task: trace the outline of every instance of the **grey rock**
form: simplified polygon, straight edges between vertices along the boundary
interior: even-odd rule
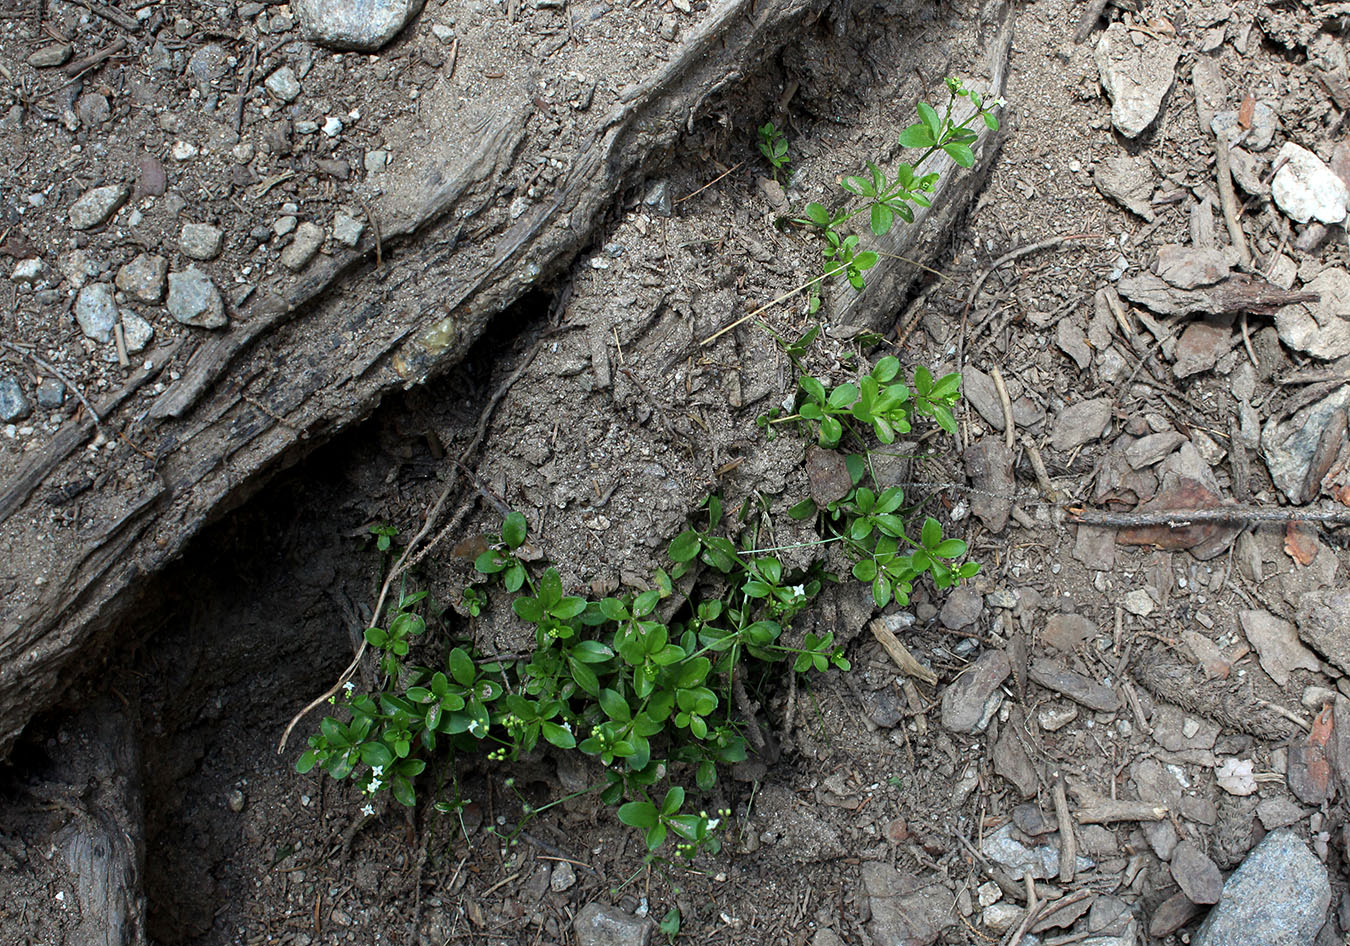
[[[653,926],[650,919],[635,917],[616,907],[592,901],[579,911],[573,923],[579,946],[646,946],[650,942]]]
[[[1166,900],[1155,909],[1149,924],[1149,936],[1160,939],[1168,936],[1186,924],[1199,912],[1200,908],[1182,893],[1178,892]]]
[[[125,344],[128,352],[137,353],[145,349],[153,338],[154,332],[153,326],[145,319],[132,310],[123,308],[120,313]]]
[[[1336,359],[1350,353],[1350,273],[1340,268],[1327,268],[1304,286],[1305,291],[1321,294],[1320,301],[1313,303],[1297,303],[1279,308],[1275,320],[1280,339],[1290,347],[1323,359]]]
[[[73,45],[66,43],[45,46],[30,54],[27,60],[29,64],[35,68],[52,68],[64,65],[71,57],[73,53]]]
[[[1232,336],[1232,316],[1210,316],[1193,322],[1186,326],[1176,344],[1173,353],[1174,360],[1173,371],[1179,379],[1212,369],[1229,349]]]
[[[1310,812],[1286,796],[1263,799],[1257,804],[1256,814],[1268,832],[1294,824],[1306,817]]]
[[[1103,712],[1111,712],[1120,708],[1119,699],[1114,690],[1088,677],[1065,668],[1054,660],[1038,658],[1029,666],[1028,675],[1033,682],[1060,694],[1090,709]]]
[[[1095,167],[1093,174],[1094,182],[1101,193],[1151,223],[1157,217],[1150,203],[1154,188],[1154,172],[1151,163],[1145,158],[1120,153],[1109,157]]]
[[[1055,417],[1052,427],[1050,441],[1056,450],[1067,452],[1101,437],[1105,432],[1110,421],[1113,402],[1111,398],[1103,397],[1078,402],[1064,409]]]
[[[1009,520],[1015,489],[1013,470],[1014,455],[1002,438],[986,436],[970,446],[964,454],[967,475],[971,480],[973,491],[970,497],[971,511],[993,535],[1002,532]]]
[[[998,650],[987,650],[956,679],[944,689],[941,702],[941,723],[949,732],[974,733],[986,726],[1001,697],[999,687],[1012,670],[1005,652]]]
[[[1223,890],[1223,878],[1214,862],[1200,850],[1198,846],[1189,841],[1182,841],[1174,849],[1170,863],[1172,876],[1182,891],[1193,903],[1204,905],[1218,902]]]
[[[38,405],[46,409],[57,409],[64,405],[67,387],[59,378],[49,377],[38,383],[36,390],[36,398]]]
[[[1146,435],[1128,446],[1125,450],[1125,457],[1132,469],[1139,470],[1162,461],[1187,439],[1178,431],[1164,431]]]
[[[1165,749],[1171,752],[1212,749],[1219,733],[1218,725],[1202,717],[1188,716],[1181,708],[1168,703],[1156,703],[1151,721],[1154,740]]]
[[[289,103],[299,96],[302,90],[293,70],[288,66],[282,66],[269,75],[264,83],[267,89],[285,103]]]
[[[1048,844],[1031,847],[1016,838],[1013,824],[1006,824],[984,837],[980,850],[988,858],[1009,871],[1013,876],[1022,877],[1029,871],[1035,879],[1044,879],[1059,875],[1059,853],[1056,847]],[[1093,862],[1080,854],[1076,862],[1076,870],[1091,870]]]
[[[1178,833],[1170,821],[1165,819],[1154,822],[1145,822],[1140,826],[1147,841],[1159,859],[1165,861],[1169,860],[1179,841]]]
[[[1313,941],[1325,920],[1331,897],[1326,868],[1299,838],[1286,828],[1269,834],[1250,852],[1224,885],[1222,897],[1191,940],[1192,946],[1304,946]]]
[[[382,172],[388,167],[390,156],[388,151],[380,149],[366,152],[363,158],[363,165],[368,175],[372,175]]]
[[[111,108],[107,98],[101,94],[91,92],[81,96],[77,102],[75,111],[81,122],[86,125],[99,125],[108,121],[111,116]]]
[[[673,203],[668,182],[663,180],[653,183],[648,189],[642,200],[643,205],[650,211],[658,216],[669,217],[673,212]]]
[[[83,287],[79,292],[74,303],[74,312],[76,320],[82,331],[86,336],[99,342],[107,342],[111,339],[118,315],[112,286],[106,283],[93,283]]]
[[[1346,217],[1350,191],[1345,184],[1316,154],[1291,142],[1286,142],[1276,156],[1276,163],[1284,162],[1271,181],[1272,198],[1279,208],[1289,217],[1300,224],[1315,220],[1325,224],[1341,223]]]
[[[167,187],[167,173],[162,163],[158,158],[151,155],[144,155],[137,163],[137,181],[136,188],[138,195],[147,196],[159,196],[165,194]]]
[[[1052,615],[1048,618],[1040,636],[1041,643],[1065,653],[1072,653],[1082,644],[1096,636],[1098,632],[1097,625],[1089,619],[1074,613],[1063,612]]]
[[[206,86],[223,79],[229,69],[229,52],[221,45],[213,43],[199,48],[188,61],[187,72],[198,86]]]
[[[869,861],[861,866],[862,883],[868,895],[871,917],[866,929],[875,942],[905,946],[928,946],[939,938],[944,930],[956,923],[951,913],[952,891],[928,878],[920,878],[884,863]]]
[[[129,188],[121,184],[112,184],[90,189],[74,202],[70,209],[69,215],[71,227],[77,230],[85,230],[99,225],[107,221],[123,205],[130,193]]]
[[[19,260],[15,265],[10,277],[12,281],[21,285],[34,286],[41,282],[47,270],[45,262],[39,256],[27,259]]]
[[[1104,32],[1093,52],[1101,83],[1112,103],[1112,124],[1126,137],[1135,138],[1152,124],[1158,114],[1163,99],[1172,86],[1181,51],[1179,46],[1169,42],[1147,41],[1138,46],[1124,23],[1115,22]]]
[[[144,253],[119,268],[114,281],[118,289],[140,302],[149,303],[158,303],[163,297],[167,272],[167,260],[157,255]]]
[[[220,254],[223,246],[224,234],[220,228],[210,224],[200,223],[188,223],[183,226],[179,239],[179,248],[188,257],[203,261],[213,259]]]
[[[1343,672],[1350,673],[1350,588],[1329,587],[1309,592],[1300,596],[1296,619],[1299,637]]]
[[[1268,197],[1270,193],[1270,184],[1264,179],[1265,161],[1242,148],[1233,148],[1230,154],[1230,168],[1234,180],[1243,191],[1254,196]]]
[[[1273,482],[1294,504],[1303,503],[1312,497],[1305,496],[1305,486],[1323,431],[1338,412],[1350,408],[1350,385],[1343,385],[1321,401],[1301,408],[1284,422],[1273,416],[1261,431],[1261,450]]]
[[[1157,250],[1156,274],[1174,287],[1190,289],[1217,283],[1229,275],[1230,268],[1223,252],[1216,248],[1204,248],[1168,243]]]
[[[348,247],[355,247],[359,242],[366,226],[357,218],[343,211],[335,213],[332,228],[333,237],[339,242]]]
[[[576,884],[576,873],[571,864],[565,861],[559,861],[553,869],[550,878],[550,888],[555,892],[564,892]]]
[[[292,271],[298,271],[304,268],[313,258],[322,244],[325,237],[324,229],[311,222],[306,222],[299,225],[291,242],[280,254],[281,263]]]
[[[1248,640],[1258,653],[1261,666],[1276,684],[1282,687],[1288,683],[1292,670],[1304,669],[1316,672],[1320,665],[1314,654],[1299,643],[1299,635],[1294,625],[1262,609],[1246,609],[1239,612],[1239,621]]]
[[[18,379],[10,375],[0,376],[0,421],[12,422],[23,419],[31,413],[32,407]]]
[[[228,323],[220,293],[208,275],[195,267],[190,267],[183,271],[169,274],[166,307],[173,318],[183,324],[195,327],[215,329],[225,327]]]
[[[306,39],[331,48],[373,51],[388,43],[423,6],[423,0],[297,0],[292,5],[299,18]]]
[[[846,946],[843,940],[831,929],[827,927],[823,927],[817,930],[811,941],[810,946]]]
[[[1277,126],[1276,110],[1273,102],[1260,101],[1255,104],[1251,118],[1250,127],[1245,128],[1241,125],[1238,111],[1232,110],[1216,113],[1211,123],[1211,128],[1215,135],[1225,137],[1230,147],[1240,146],[1255,151],[1265,150],[1272,142]]]
[[[954,630],[959,630],[973,625],[983,611],[983,596],[969,584],[963,584],[948,594],[939,613],[939,619],[945,627]]]
[[[1086,370],[1090,367],[1092,358],[1092,350],[1088,343],[1083,328],[1072,319],[1066,318],[1061,320],[1056,327],[1056,343],[1061,350],[1072,359],[1080,370]]]

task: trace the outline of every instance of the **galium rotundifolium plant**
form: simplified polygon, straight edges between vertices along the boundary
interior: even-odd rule
[[[1000,127],[993,110],[1002,100],[988,100],[966,87],[958,77],[949,77],[944,81],[949,95],[942,112],[923,101],[916,106],[918,121],[899,132],[899,146],[923,151],[915,161],[899,163],[890,175],[871,161],[866,162],[866,174],[843,177],[839,186],[855,199],[835,209],[815,201],[807,205],[804,216],[792,222],[818,230],[825,242],[822,248],[823,276],[810,290],[809,307],[812,314],[819,309],[822,283],[832,275],[841,274],[857,292],[865,288],[865,272],[878,264],[878,253],[862,248],[860,237],[843,229],[852,219],[866,213],[871,233],[880,237],[890,232],[897,219],[911,224],[915,218],[913,207],[927,208],[939,177],[937,172],[919,173],[918,169],[933,155],[941,151],[961,168],[972,168],[975,159],[972,147],[979,134],[971,127],[978,118],[991,131]],[[953,117],[959,100],[967,100],[974,110],[959,122]]]

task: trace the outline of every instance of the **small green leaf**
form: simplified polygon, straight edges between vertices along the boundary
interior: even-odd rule
[[[791,519],[799,521],[808,519],[812,517],[816,514],[817,510],[816,504],[813,499],[807,498],[789,508],[788,514]]]
[[[957,539],[947,539],[940,543],[931,553],[936,557],[950,559],[959,557],[965,554],[967,549],[967,545],[963,540]]]
[[[994,131],[998,130],[999,126],[998,120],[991,112],[985,112],[983,115],[983,119],[986,126],[989,130]]]
[[[597,699],[601,708],[609,718],[625,723],[631,721],[631,711],[625,699],[615,690],[605,688],[600,690]]]
[[[854,266],[858,269],[864,271],[868,270],[874,267],[879,260],[878,253],[871,251],[865,251],[856,255],[854,262]]]
[[[929,129],[922,123],[917,123],[907,127],[900,133],[898,141],[900,146],[906,148],[923,149],[932,147],[936,143]]]
[[[467,687],[472,685],[476,676],[476,668],[470,655],[462,648],[453,648],[447,658],[447,668],[456,682],[463,686]]]
[[[513,612],[523,620],[532,623],[538,623],[544,617],[544,609],[537,599],[530,597],[518,597],[512,603]]]
[[[674,938],[679,933],[681,924],[681,914],[678,907],[672,907],[665,915],[658,925],[659,931],[669,937]]]
[[[615,655],[612,648],[598,641],[592,640],[583,640],[575,644],[570,651],[571,656],[584,663],[602,663]]]
[[[503,523],[501,534],[503,542],[511,549],[518,548],[525,540],[527,533],[527,525],[524,515],[519,512],[513,511],[507,515]]]
[[[924,548],[930,550],[936,548],[942,540],[941,525],[934,517],[927,517],[923,524],[921,534],[921,543]]]
[[[411,808],[415,807],[416,801],[414,788],[410,779],[402,776],[396,776],[390,783],[391,790],[396,801],[406,807]]]
[[[952,411],[945,405],[936,403],[931,405],[932,415],[942,429],[953,435],[957,434],[957,425]]]
[[[672,787],[667,793],[663,801],[661,808],[661,814],[665,816],[675,815],[679,811],[683,804],[685,799],[685,790],[681,787],[677,785]]]
[[[806,213],[811,222],[822,227],[827,227],[830,222],[830,215],[824,206],[817,202],[807,204]]]
[[[630,802],[620,806],[618,813],[620,821],[632,827],[643,828],[650,828],[658,824],[659,816],[656,807],[649,802]]]
[[[887,234],[893,226],[894,220],[894,212],[884,204],[879,203],[872,206],[870,214],[870,224],[873,234],[879,236]]]
[[[671,560],[677,562],[688,562],[697,556],[701,546],[701,541],[698,533],[692,530],[686,530],[676,537],[669,545],[667,553]]]
[[[576,738],[570,730],[559,724],[544,720],[541,725],[544,738],[551,744],[561,749],[570,749],[576,747]]]
[[[936,141],[941,134],[942,123],[935,109],[927,103],[921,102],[917,104],[916,109],[920,118],[927,129],[931,138]]]
[[[802,376],[799,380],[799,386],[816,404],[824,405],[827,401],[825,391],[821,382],[815,378],[808,375],[809,376]]]
[[[974,157],[973,152],[969,145],[958,142],[953,142],[944,146],[944,150],[953,161],[963,168],[969,168],[973,166],[974,162]]]
[[[305,774],[312,770],[320,758],[320,753],[313,749],[305,751],[296,764],[296,771],[300,774]]]

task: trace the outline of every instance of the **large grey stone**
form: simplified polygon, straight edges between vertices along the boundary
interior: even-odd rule
[[[422,7],[424,0],[297,0],[292,5],[298,15],[306,39],[331,48],[373,51],[388,43]]]
[[[179,240],[179,248],[188,257],[198,260],[210,260],[219,255],[223,246],[224,235],[221,229],[211,224],[201,223],[187,223],[182,228]]]
[[[203,328],[221,328],[228,324],[222,298],[209,276],[195,267],[190,267],[184,271],[169,274],[166,307],[175,320],[186,325]]]
[[[1325,588],[1304,594],[1300,597],[1298,612],[1296,616],[1299,637],[1320,653],[1343,672],[1350,673],[1350,588]]]
[[[1286,142],[1275,157],[1276,164],[1281,164],[1271,183],[1272,195],[1275,202],[1287,216],[1299,223],[1306,223],[1314,219],[1326,224],[1341,223],[1346,217],[1350,191],[1344,182],[1314,153],[1292,142]]]
[[[944,930],[956,922],[951,909],[953,894],[946,886],[901,871],[887,863],[870,861],[863,864],[861,870],[863,886],[867,892],[871,916],[866,929],[874,941],[892,946],[928,946],[936,941]]]
[[[650,942],[653,924],[649,919],[635,917],[616,907],[592,901],[582,908],[577,914],[573,924],[579,946],[646,946]]]
[[[1111,122],[1126,137],[1135,138],[1152,124],[1161,107],[1162,100],[1173,84],[1181,50],[1179,46],[1170,42],[1147,41],[1138,46],[1129,30],[1122,22],[1115,22],[1104,32],[1095,49],[1094,54],[1102,86],[1112,101]]]
[[[71,227],[77,230],[85,230],[99,225],[107,221],[125,202],[130,192],[126,185],[114,184],[90,189],[77,199],[70,209],[69,215]]]
[[[1280,339],[1290,347],[1323,359],[1335,359],[1350,354],[1350,272],[1336,268],[1329,268],[1307,283],[1303,289],[1320,295],[1320,301],[1313,303],[1296,303],[1277,310],[1275,320]]]
[[[987,650],[963,673],[944,689],[941,702],[941,724],[951,732],[974,733],[986,725],[999,697],[999,687],[1012,670],[1005,652],[998,650]]]
[[[115,278],[116,287],[140,302],[149,303],[157,303],[163,298],[167,273],[167,262],[164,258],[154,254],[142,253],[134,259],[120,267]]]
[[[83,287],[79,292],[74,303],[74,312],[77,323],[86,336],[100,342],[106,342],[111,340],[118,313],[112,286],[106,283],[93,283]]]
[[[17,378],[9,375],[0,376],[0,421],[11,422],[26,418],[31,412],[32,406]]]
[[[1099,438],[1106,431],[1111,416],[1112,398],[1104,397],[1082,401],[1065,408],[1053,420],[1050,441],[1057,451],[1066,452]]]
[[[1261,431],[1261,450],[1273,483],[1294,503],[1303,503],[1314,497],[1305,496],[1306,481],[1323,432],[1338,411],[1350,409],[1350,385],[1342,385],[1322,400],[1299,409],[1293,416],[1283,421],[1273,416]]]
[[[317,252],[325,237],[323,228],[311,222],[306,222],[299,225],[291,242],[280,254],[280,260],[284,266],[293,271],[299,271],[307,265]]]
[[[1304,946],[1313,942],[1325,920],[1330,900],[1330,887],[1325,866],[1294,833],[1285,828],[1270,833],[1250,852],[1224,885],[1222,897],[1191,940],[1193,946]]]

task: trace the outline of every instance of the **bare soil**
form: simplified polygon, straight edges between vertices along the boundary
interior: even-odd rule
[[[498,315],[456,369],[390,397],[371,416],[310,451],[199,533],[184,556],[142,582],[134,619],[118,623],[115,645],[26,730],[0,776],[0,941],[47,946],[90,941],[71,838],[118,802],[138,805],[146,936],[161,944],[575,943],[574,916],[593,900],[657,920],[678,906],[684,943],[883,943],[888,912],[868,873],[883,864],[916,887],[929,928],[910,942],[1009,942],[985,899],[1025,904],[1023,880],[972,854],[999,828],[1055,822],[1055,786],[1067,784],[1070,816],[1102,799],[1159,802],[1172,831],[1229,872],[1274,824],[1277,800],[1330,872],[1334,904],[1345,904],[1345,791],[1336,772],[1307,788],[1307,728],[1348,681],[1330,654],[1313,655],[1277,684],[1238,616],[1257,609],[1292,620],[1307,595],[1346,584],[1345,528],[1250,526],[1204,561],[1187,549],[1127,544],[1071,521],[1079,506],[1129,512],[1160,489],[1159,470],[1123,459],[1145,434],[1175,431],[1214,478],[1218,495],[1273,509],[1287,503],[1242,430],[1243,410],[1259,404],[1258,424],[1297,409],[1298,371],[1316,379],[1326,364],[1283,347],[1265,315],[1232,322],[1210,367],[1178,379],[1175,340],[1155,339],[1142,307],[1104,316],[1098,291],[1152,266],[1160,245],[1230,242],[1218,212],[1212,133],[1200,127],[1191,77],[1197,59],[1217,61],[1233,109],[1247,97],[1278,103],[1277,141],[1295,140],[1329,158],[1344,116],[1307,54],[1318,35],[1339,38],[1339,20],[1299,5],[1110,7],[1086,43],[1074,43],[1081,5],[1040,0],[1020,7],[836,6],[772,61],[698,113],[641,185],[618,193],[599,233],[562,274]],[[967,540],[985,569],[960,599],[969,620],[929,587],[895,621],[904,645],[940,678],[936,687],[906,679],[866,628],[871,604],[841,587],[808,619],[848,640],[853,673],[815,675],[756,694],[784,749],[776,764],[738,770],[704,804],[733,809],[721,855],[645,869],[639,839],[587,796],[523,818],[595,773],[546,753],[510,769],[469,757],[431,767],[416,811],[384,803],[371,819],[349,785],[293,772],[304,738],[275,751],[286,722],[339,677],[370,619],[384,566],[368,530],[385,522],[412,536],[482,426],[483,441],[442,519],[455,525],[412,576],[448,609],[439,629],[471,630],[483,648],[515,648],[521,632],[499,600],[476,625],[455,614],[479,535],[499,528],[499,501],[527,514],[534,542],[577,594],[637,588],[706,494],[763,498],[780,540],[794,536],[785,509],[808,493],[804,439],[792,431],[767,442],[754,419],[793,394],[791,362],[755,321],[704,345],[717,329],[815,275],[815,245],[774,221],[784,212],[753,145],[755,124],[770,118],[789,131],[796,174],[782,196],[796,209],[868,159],[895,161],[894,135],[947,72],[990,82],[1010,27],[1004,136],[970,212],[925,223],[924,276],[888,310],[830,322],[806,358],[816,375],[842,382],[866,359],[895,351],[904,362],[1002,375],[1016,422],[1012,522],[991,532],[968,480],[967,447],[1005,437],[997,424],[966,405],[959,437],[929,436],[905,474],[921,509]],[[73,3],[0,13],[0,63],[13,78],[0,129],[5,166],[0,253],[47,263],[46,282],[29,289],[7,280],[0,373],[18,377],[29,398],[54,364],[73,394],[0,430],[0,481],[74,418],[80,401],[123,383],[115,347],[85,339],[69,314],[76,289],[147,250],[175,254],[183,222],[215,222],[228,233],[222,254],[205,263],[233,309],[263,277],[285,278],[274,224],[285,215],[323,222],[377,200],[390,220],[435,187],[416,165],[445,162],[464,139],[431,135],[434,108],[461,130],[493,114],[494,82],[528,79],[527,52],[558,43],[538,107],[559,149],[521,157],[529,172],[484,195],[484,213],[508,216],[556,181],[577,115],[615,103],[645,63],[592,58],[567,33],[586,22],[599,49],[697,24],[706,3],[605,7],[433,3],[381,54],[336,54],[302,41],[287,8],[152,6],[140,29],[159,39],[80,78],[28,65],[31,50],[73,39],[77,58],[116,42],[117,25]],[[1075,845],[1090,865],[1037,887],[1127,905],[1138,942],[1182,943],[1204,914],[1155,939],[1146,933],[1161,904],[1179,891],[1156,828],[1130,821],[1075,825]],[[1164,37],[1184,50],[1155,127],[1131,141],[1114,132],[1092,51],[1104,23],[1126,18],[1139,41]],[[80,528],[83,503],[140,472],[138,443],[111,438],[88,449],[85,473],[0,564],[4,595],[22,595],[47,572],[43,532]],[[1265,198],[1245,196],[1242,218],[1259,272],[1287,258],[1302,284],[1347,261],[1343,230],[1293,228]],[[138,193],[109,228],[77,234],[66,218],[77,195],[104,180],[145,181],[144,155],[168,155],[179,140],[199,150],[172,169],[167,194]],[[194,81],[187,63],[214,43],[235,79],[258,48],[254,85],[285,61],[305,86],[297,113],[258,93],[238,128],[219,80]],[[944,697],[982,654],[999,651],[1013,667],[986,728],[973,734],[944,727]],[[1151,166],[1150,223],[1099,193],[1093,171],[1124,153]],[[1117,708],[1095,711],[1032,679],[1029,668],[1048,657],[1108,688]],[[1052,441],[1068,405],[1109,398],[1107,430],[1064,451]],[[814,322],[797,296],[760,317],[785,338]],[[1256,792],[1238,796],[1219,786],[1215,770],[1231,758],[1253,762]],[[141,307],[161,346],[192,333],[155,304]],[[1344,912],[1334,910],[1319,942],[1345,942]],[[1040,936],[1096,936],[1088,918]],[[341,116],[339,136],[296,128]],[[926,72],[896,73],[917,46]],[[996,266],[1007,252],[1069,237]],[[372,173],[370,154],[388,151],[392,165]]]

